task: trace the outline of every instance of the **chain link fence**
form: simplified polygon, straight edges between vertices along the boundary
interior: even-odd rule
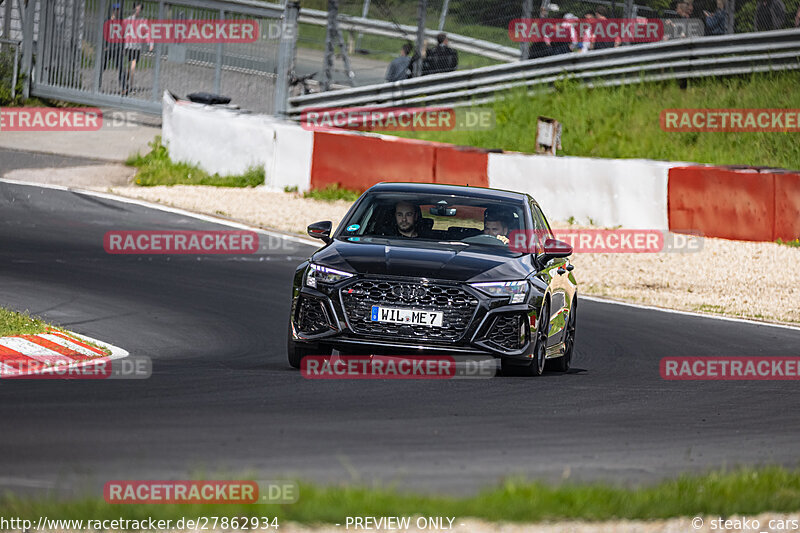
[[[544,42],[516,43],[509,37],[509,22],[517,18],[583,19],[643,18],[662,19],[665,40],[687,37],[694,37],[800,27],[800,0],[491,0],[425,0],[424,24],[426,29],[465,36],[520,49],[520,58],[535,58],[562,53],[579,52],[634,44],[599,40],[596,35],[578,35],[572,43],[548,44]],[[344,53],[338,46],[334,83],[341,85],[360,85],[385,81],[387,63],[401,54],[401,47],[406,42],[412,45],[412,55],[418,52],[416,33],[402,30],[401,25],[416,27],[420,21],[420,2],[416,0],[338,0],[338,14],[393,22],[400,37],[392,38],[350,33],[345,37]],[[325,29],[301,25],[298,47],[325,49]],[[458,51],[458,70],[496,64],[500,61]],[[328,11],[329,0],[304,0],[302,8]],[[349,78],[342,59],[348,54],[354,76]],[[428,40],[424,48],[431,49],[436,43]]]

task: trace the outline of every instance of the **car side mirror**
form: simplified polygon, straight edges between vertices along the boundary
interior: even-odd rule
[[[311,224],[307,228],[307,232],[309,236],[319,239],[323,240],[326,244],[332,242],[332,239],[330,237],[330,233],[332,229],[332,221],[322,221]]]
[[[555,258],[565,258],[569,256],[573,253],[573,249],[571,245],[565,242],[555,239],[549,238],[545,240],[542,252],[539,257],[542,263],[546,263]]]

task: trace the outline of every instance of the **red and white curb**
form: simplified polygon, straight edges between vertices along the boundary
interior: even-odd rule
[[[70,377],[68,370],[95,365],[126,357],[130,354],[123,349],[98,340],[71,332],[67,334],[54,330],[46,333],[31,335],[20,335],[0,337],[0,378],[8,378],[54,374],[59,376]],[[106,348],[110,353],[104,351],[96,346]]]

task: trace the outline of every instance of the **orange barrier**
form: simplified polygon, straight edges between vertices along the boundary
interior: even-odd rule
[[[435,155],[435,145],[426,142],[402,139],[395,141],[364,135],[315,132],[311,170],[310,185],[312,189],[320,189],[336,183],[343,188],[362,191],[381,181],[434,182],[433,174]]]
[[[463,148],[445,144],[399,138],[386,138],[364,135],[343,133],[315,132],[311,170],[310,185],[312,189],[320,189],[335,184],[343,188],[362,191],[381,181],[396,181],[453,184],[489,187],[487,172],[488,156],[487,151],[471,148]]]
[[[773,239],[793,240],[800,237],[800,174],[787,174],[774,174],[775,192],[775,217]]]
[[[436,183],[446,184],[467,185],[481,187],[489,187],[487,168],[488,164],[488,151],[471,148],[466,148],[454,146],[436,146],[435,159],[434,178]]]
[[[668,206],[669,228],[673,230],[697,230],[709,237],[756,241],[772,241],[775,224],[775,179],[773,174],[764,174],[753,171],[738,171],[709,167],[677,167],[669,169],[668,192]]]

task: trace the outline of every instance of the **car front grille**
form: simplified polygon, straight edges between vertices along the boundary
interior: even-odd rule
[[[380,338],[384,340],[393,339],[432,342],[450,343],[461,339],[467,330],[478,304],[477,298],[463,288],[452,285],[433,283],[421,283],[387,280],[368,280],[358,281],[341,289],[342,304],[353,332],[359,336]],[[371,310],[374,305],[430,311],[443,311],[442,327],[425,326],[376,322],[371,321]]]
[[[523,315],[516,314],[514,315],[500,315],[495,318],[487,336],[486,340],[506,350],[516,350],[522,347],[525,341],[525,334],[522,330],[523,321]]]
[[[330,326],[322,301],[315,298],[301,297],[299,304],[297,319],[297,328],[300,333],[306,335],[313,335],[322,333],[328,330]]]

